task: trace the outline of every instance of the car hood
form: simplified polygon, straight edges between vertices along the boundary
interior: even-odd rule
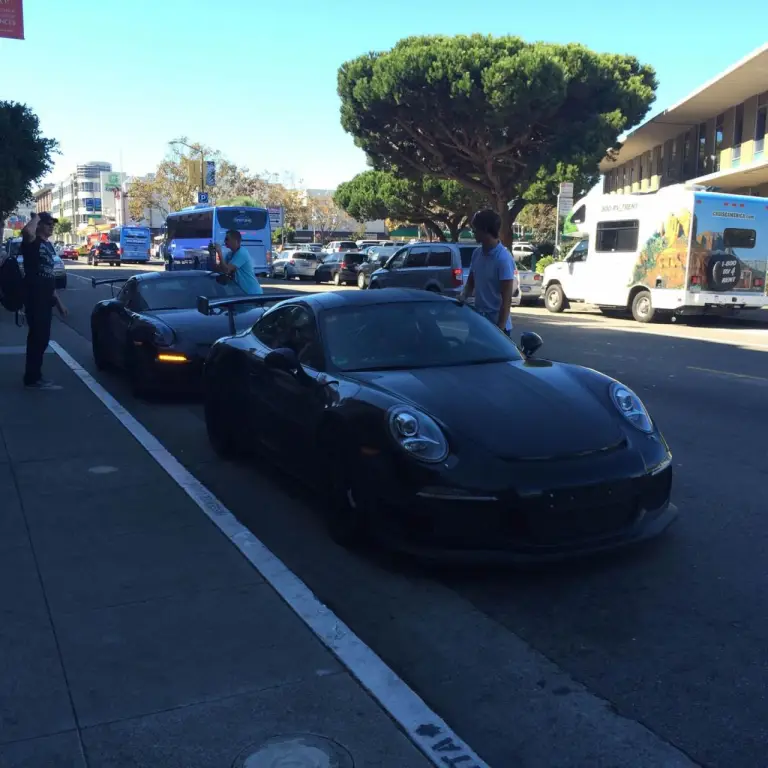
[[[553,459],[602,451],[621,445],[625,438],[619,422],[620,414],[612,412],[609,403],[601,403],[594,393],[574,376],[567,365],[537,362],[497,363],[479,365],[351,374],[357,381],[407,400],[443,422],[458,439],[465,436],[497,456],[511,460]]]
[[[231,335],[228,314],[206,316],[195,310],[156,310],[156,311],[142,313],[156,322],[161,322],[173,330],[178,344],[211,345],[220,338]],[[235,313],[235,323],[237,332],[251,327],[264,312],[263,308],[252,308],[245,310],[241,309]]]

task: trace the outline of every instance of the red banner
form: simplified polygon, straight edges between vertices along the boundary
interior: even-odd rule
[[[23,13],[22,0],[0,0],[0,38],[5,38],[24,39]]]

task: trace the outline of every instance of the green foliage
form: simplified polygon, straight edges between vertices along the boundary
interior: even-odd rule
[[[235,196],[237,197],[226,198],[217,200],[216,205],[223,206],[246,207],[264,207],[260,201],[254,198],[246,196]]]
[[[71,219],[61,218],[57,223],[54,228],[54,232],[58,235],[62,235],[67,234],[72,232],[72,223]]]
[[[543,274],[545,268],[551,264],[556,262],[558,260],[552,256],[545,256],[537,261],[535,271],[540,274]]]
[[[535,243],[552,241],[555,239],[556,223],[557,219],[556,208],[551,205],[540,203],[533,203],[525,206],[516,219],[516,223],[521,226],[527,231],[533,232],[532,239]]]
[[[0,222],[5,220],[18,204],[31,198],[32,186],[51,170],[53,164],[52,155],[58,151],[58,143],[41,135],[38,117],[25,105],[16,102],[0,101]]]
[[[367,155],[375,169],[395,171],[417,179],[427,175],[456,181],[480,196],[491,200],[503,221],[505,240],[510,240],[512,221],[527,202],[553,202],[558,181],[573,180],[578,190],[596,177],[598,162],[617,144],[619,136],[644,118],[655,96],[656,80],[654,71],[631,56],[596,53],[579,44],[527,43],[516,37],[472,36],[427,36],[402,39],[390,51],[366,54],[343,64],[338,72],[338,92],[341,99],[341,123]]]
[[[291,243],[294,241],[295,231],[291,226],[287,226],[282,228],[278,227],[272,231],[272,243],[277,244],[282,243],[283,234],[285,234],[286,242]]]
[[[487,204],[481,197],[456,182],[427,175],[416,180],[404,178],[392,172],[369,170],[340,185],[334,196],[334,201],[357,221],[388,219],[395,222],[425,225],[436,236],[444,240],[443,230],[448,230],[452,241],[456,241],[475,211]]]

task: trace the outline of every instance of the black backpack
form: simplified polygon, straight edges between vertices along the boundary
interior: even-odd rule
[[[25,287],[23,275],[17,260],[14,256],[10,255],[4,259],[0,265],[0,304],[8,310],[12,312],[18,312],[24,307]]]

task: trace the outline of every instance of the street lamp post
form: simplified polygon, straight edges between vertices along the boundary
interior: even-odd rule
[[[195,152],[199,152],[201,156],[200,173],[200,191],[205,193],[205,157],[204,152],[201,148],[192,146],[181,140],[174,140],[169,143],[172,145],[179,144]]]

